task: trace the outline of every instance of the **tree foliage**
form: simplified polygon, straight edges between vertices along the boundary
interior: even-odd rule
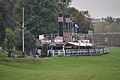
[[[24,6],[25,10],[25,28],[26,26],[28,30],[29,29],[31,33],[35,35],[36,37],[41,34],[54,33],[58,30],[56,30],[57,24],[57,19],[56,21],[58,14],[58,9],[57,5],[52,3],[52,2],[49,1],[51,0],[20,0],[19,4],[15,7],[17,7],[16,10],[17,14],[22,15],[19,13],[22,13],[21,8],[22,10],[22,6]],[[21,20],[20,18],[19,20]]]
[[[18,28],[14,30],[10,29],[6,29],[6,35],[4,43],[4,48],[9,50],[13,50],[13,48],[18,49],[16,50],[21,50],[22,52],[22,42],[21,29]],[[25,29],[25,35],[24,33],[25,37],[25,52],[29,53],[31,51],[35,48],[36,45],[35,44],[36,39],[35,39],[34,35],[31,34],[30,31]]]
[[[120,32],[120,18],[114,18],[110,16],[109,17],[103,18],[102,19],[103,21],[96,25],[95,29],[94,27],[96,33],[101,33],[114,32]]]
[[[116,20],[112,17],[110,16],[106,18],[101,18],[110,24],[114,23],[115,21]]]
[[[69,7],[68,12],[72,17],[73,22],[77,24],[79,26],[78,33],[87,33],[88,31],[88,30],[92,29],[93,30],[90,16],[89,11],[80,11],[76,9],[73,7],[71,8],[70,9]]]
[[[12,24],[9,19],[9,16],[12,16],[13,12],[12,14],[14,8],[15,2],[17,0],[0,0],[0,44],[3,44],[5,37],[5,30],[6,28],[10,28],[12,25]]]
[[[102,33],[115,32],[120,32],[120,23],[115,22],[110,24],[109,22],[103,21],[101,22],[98,24],[97,24],[95,28],[94,28],[96,33]]]
[[[30,31],[29,30],[25,30],[25,50],[29,55],[29,52],[33,51],[33,48],[34,50],[36,46],[35,42],[36,44],[36,39],[34,35],[30,33]]]
[[[5,21],[6,17],[5,17],[7,13],[6,14],[5,6],[1,0],[0,3],[0,45],[3,44],[5,37]]]
[[[15,46],[15,34],[13,30],[11,29],[6,29],[6,37],[4,43],[4,47],[10,50],[14,48],[13,47]]]
[[[101,19],[104,20],[110,24],[115,23],[120,23],[120,18],[114,18],[110,16],[109,17],[103,18]]]

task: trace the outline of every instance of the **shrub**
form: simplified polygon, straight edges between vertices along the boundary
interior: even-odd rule
[[[11,54],[19,56],[22,55],[22,51],[16,50],[11,52],[13,53]]]
[[[64,53],[60,53],[62,54],[58,55],[58,57],[64,57]]]
[[[8,57],[8,52],[6,51],[0,51],[0,58],[4,58]]]

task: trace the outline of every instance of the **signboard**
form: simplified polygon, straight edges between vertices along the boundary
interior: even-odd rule
[[[44,39],[44,35],[39,35],[39,40],[43,40]]]
[[[88,35],[93,35],[93,31],[92,30],[88,30]]]

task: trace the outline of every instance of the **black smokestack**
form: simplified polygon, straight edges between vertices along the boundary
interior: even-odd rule
[[[66,32],[69,33],[70,31],[70,23],[71,19],[70,21],[70,15],[68,14],[66,14],[65,17],[66,28]]]
[[[64,24],[63,14],[61,13],[59,13],[58,21],[59,25],[59,36],[63,37],[63,22]]]

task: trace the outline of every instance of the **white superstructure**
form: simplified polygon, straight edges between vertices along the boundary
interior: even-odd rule
[[[92,42],[91,44],[89,40],[78,40],[78,42],[67,42],[70,44],[77,46],[93,46]]]

